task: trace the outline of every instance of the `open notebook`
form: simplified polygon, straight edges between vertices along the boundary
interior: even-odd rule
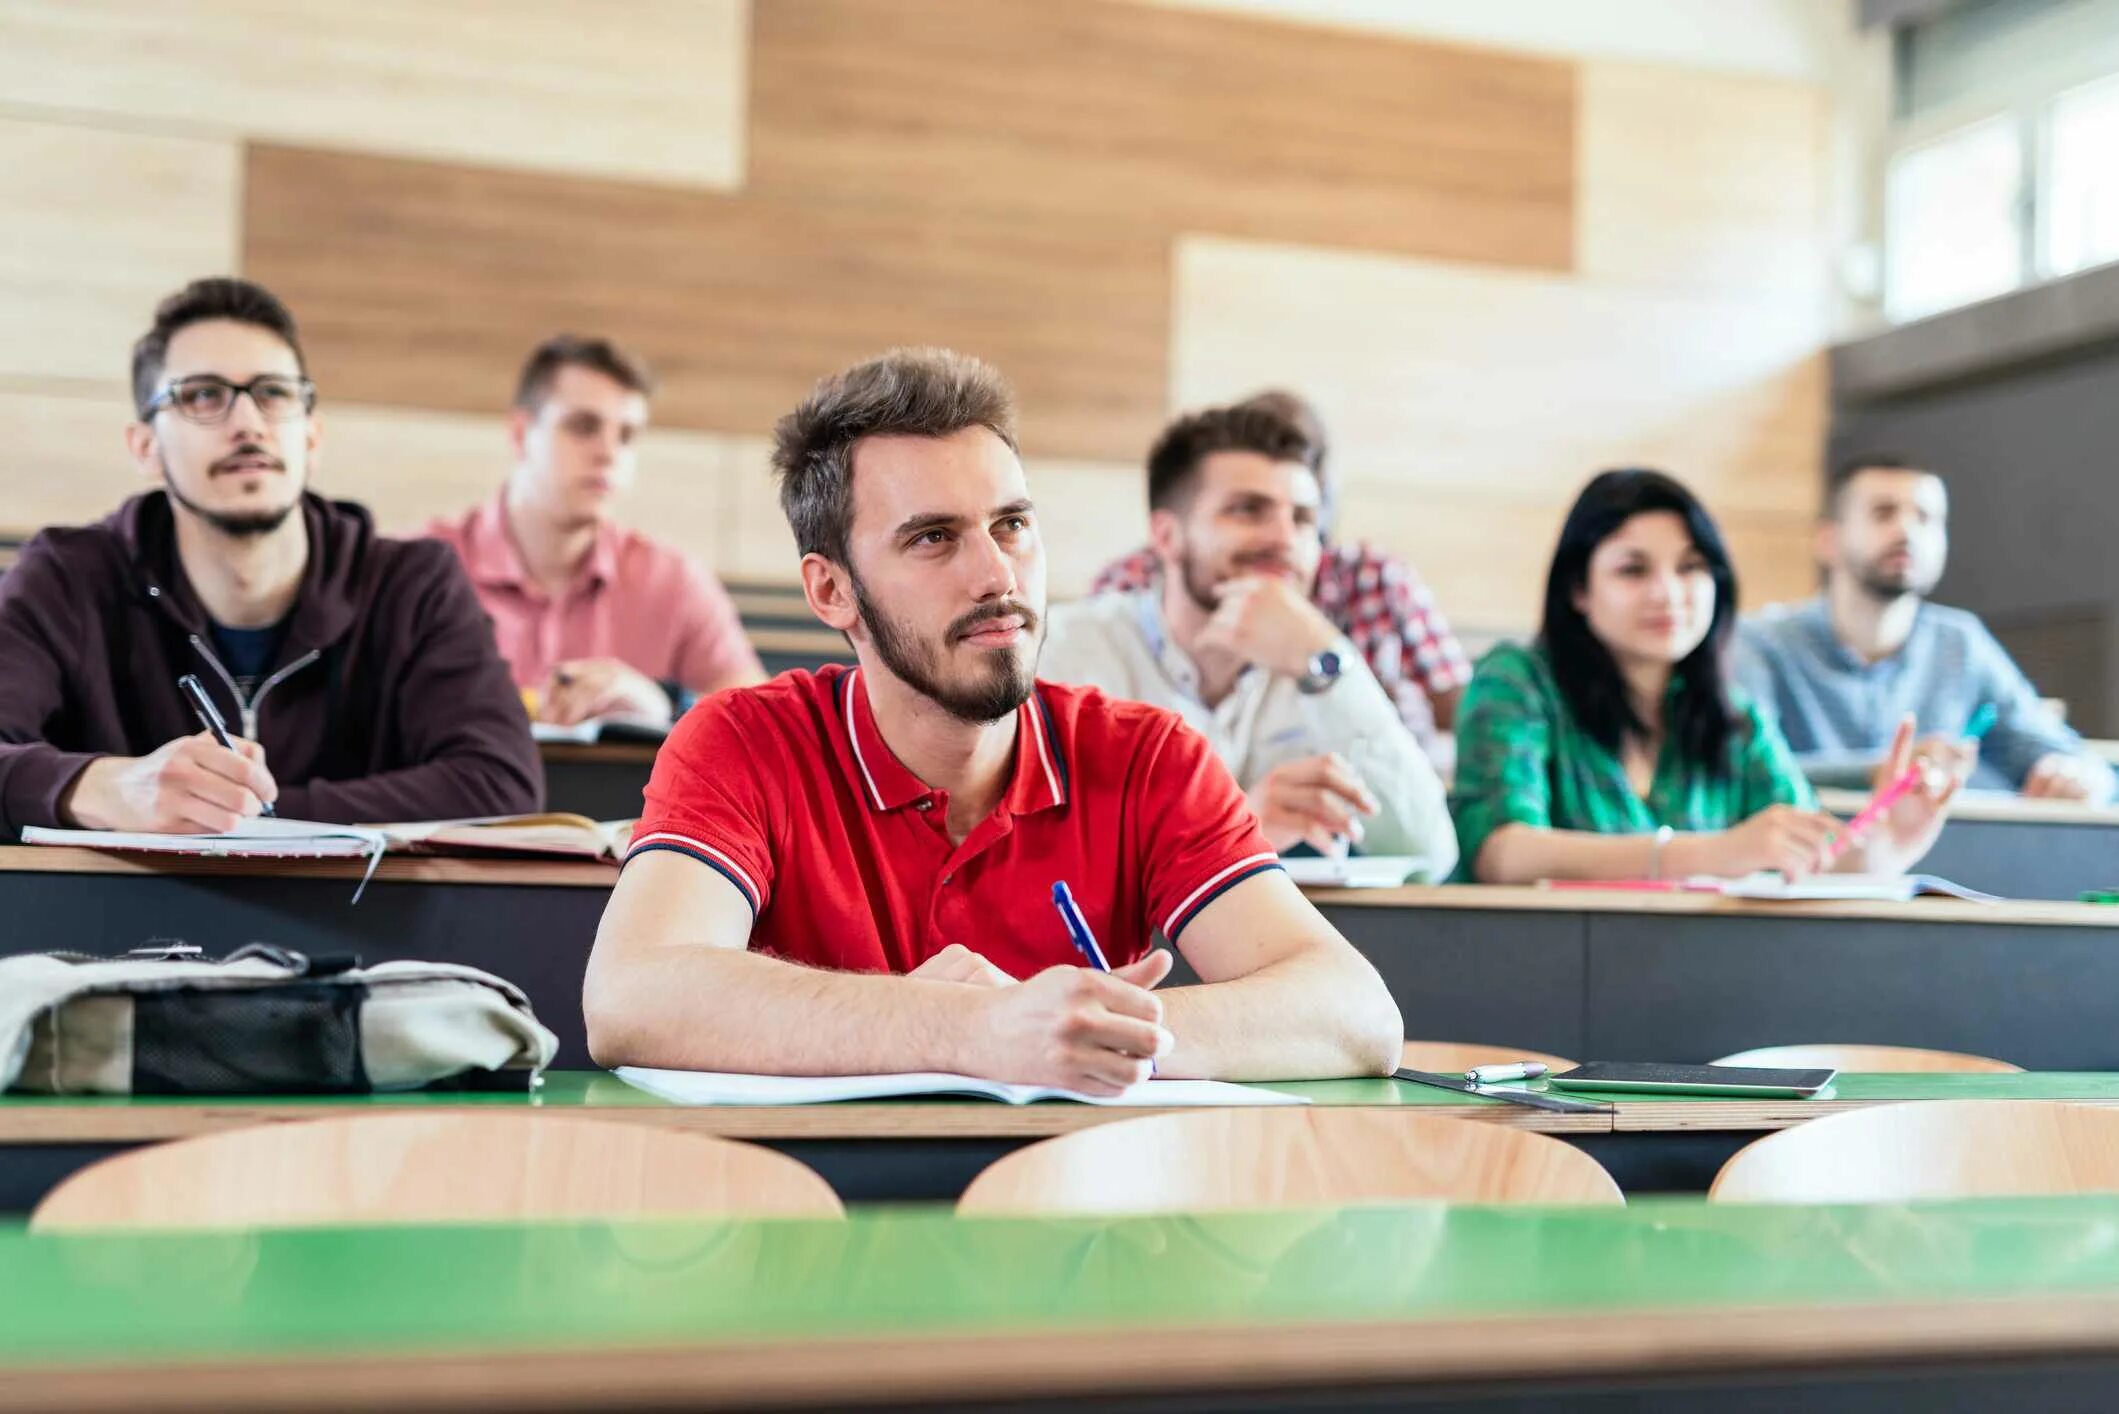
[[[1310,1103],[1305,1097],[1218,1081],[1152,1079],[1113,1097],[1095,1097],[1059,1088],[1009,1084],[946,1072],[817,1077],[760,1075],[620,1066],[614,1074],[632,1085],[671,1102],[688,1105],[794,1105],[921,1096],[971,1096],[1018,1105],[1045,1100],[1065,1100],[1101,1106],[1140,1107],[1206,1107],[1261,1106]]]
[[[587,744],[624,743],[658,745],[666,739],[671,729],[669,724],[642,717],[614,715],[589,719],[576,724],[566,725],[532,721],[531,726],[532,739],[539,743]]]
[[[1281,862],[1291,880],[1300,886],[1357,888],[1372,887],[1396,887],[1404,884],[1423,861],[1415,857],[1392,855],[1351,855],[1337,858],[1318,855],[1304,856],[1283,856]]]
[[[635,820],[599,822],[571,813],[543,814],[365,825],[340,825],[281,818],[254,818],[223,834],[197,835],[138,833],[30,827],[21,832],[24,843],[168,854],[296,859],[364,857],[383,852],[419,854],[523,854],[618,861],[627,847]]]
[[[1858,900],[1906,902],[1920,896],[1940,896],[1975,902],[2000,902],[1996,896],[1974,890],[1934,875],[1906,875],[1822,874],[1791,882],[1775,870],[1730,879],[1702,876],[1673,880],[1541,880],[1539,888],[1572,891],[1698,892],[1742,899],[1788,901]]]

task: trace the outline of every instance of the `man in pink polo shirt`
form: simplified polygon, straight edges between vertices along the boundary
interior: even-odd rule
[[[827,380],[777,426],[774,458],[812,612],[851,640],[859,666],[786,673],[762,686],[720,693],[686,714],[658,756],[630,853],[601,923],[584,984],[589,1046],[600,1064],[797,1074],[947,1071],[1110,1096],[1150,1075],[1283,1079],[1388,1073],[1399,1059],[1402,1020],[1381,978],[1291,884],[1237,786],[1205,740],[1168,711],[1034,678],[1047,596],[1039,523],[1015,448],[1013,396],[990,366],[943,350],[900,350]],[[1157,933],[1181,950],[1204,984],[1154,993],[1172,963]],[[1061,883],[1079,907],[1076,921],[1055,905]]]
[[[614,523],[613,505],[637,475],[635,440],[646,425],[651,381],[644,367],[607,341],[560,334],[540,344],[523,367],[508,424],[515,464],[499,495],[457,520],[436,522],[427,532],[449,543],[463,561],[519,687],[533,691],[537,719],[563,725],[614,713],[670,722],[694,698],[765,676],[727,593],[713,576],[684,552]]]

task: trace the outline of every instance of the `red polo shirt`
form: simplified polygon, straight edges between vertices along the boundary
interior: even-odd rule
[[[947,793],[929,788],[892,754],[879,733],[859,670],[833,666],[814,674],[792,671],[758,687],[723,691],[687,712],[657,757],[628,859],[658,848],[683,853],[724,874],[753,906],[752,946],[799,963],[845,971],[906,972],[951,943],[962,943],[1018,978],[1082,960],[1050,898],[1054,881],[1066,880],[1113,967],[1143,956],[1158,929],[1172,942],[1207,903],[1240,880],[1279,865],[1246,800],[1204,740],[1168,711],[1106,697],[1094,689],[1040,682],[1018,713],[1017,750],[1010,780],[994,812],[957,845],[946,834]]]

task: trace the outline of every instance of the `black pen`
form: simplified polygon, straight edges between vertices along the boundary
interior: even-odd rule
[[[190,700],[195,713],[204,727],[211,733],[222,747],[232,752],[236,750],[227,731],[226,724],[198,677],[192,673],[179,677],[178,686]],[[276,813],[271,802],[261,802],[262,814],[269,817]]]

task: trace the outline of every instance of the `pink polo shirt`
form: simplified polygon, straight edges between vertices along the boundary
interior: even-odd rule
[[[710,691],[737,676],[762,672],[731,598],[717,580],[690,556],[635,531],[608,524],[601,528],[585,567],[561,597],[549,597],[526,569],[506,525],[503,496],[498,496],[459,519],[434,521],[425,532],[453,546],[493,624],[498,645],[519,687],[542,686],[556,664],[573,659],[614,657],[656,680],[673,681],[694,692]]]

